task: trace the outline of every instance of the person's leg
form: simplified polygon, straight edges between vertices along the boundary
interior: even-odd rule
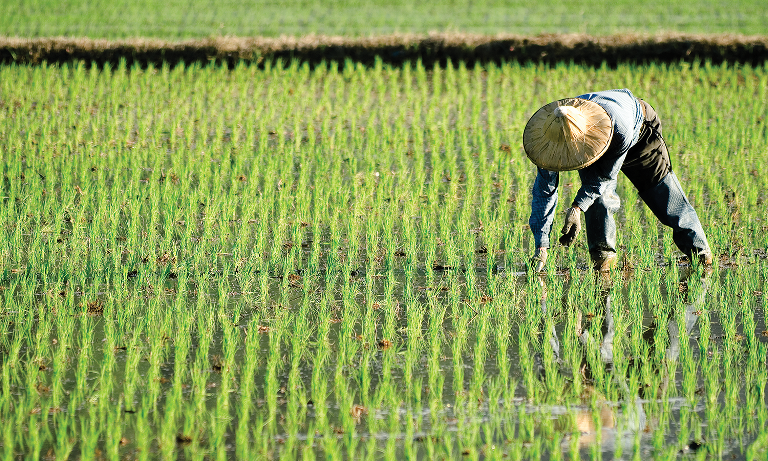
[[[639,194],[661,223],[673,229],[673,239],[676,245],[683,253],[692,258],[697,257],[704,263],[711,263],[711,252],[703,229],[696,212],[688,200],[674,172],[669,172],[667,176],[656,186]]]
[[[672,171],[668,150],[663,138],[660,119],[654,109],[644,101],[640,100],[645,110],[645,122],[638,143],[630,149],[622,170],[637,189],[642,199],[662,224],[673,229],[673,241],[683,253],[692,258],[697,257],[704,263],[711,264],[711,252],[698,216],[685,195],[676,176]]]
[[[671,170],[671,162],[666,144],[663,139],[661,122],[655,110],[643,100],[638,100],[644,108],[645,120],[637,143],[629,149],[621,170],[641,194],[645,191],[660,183]]]
[[[618,210],[620,206],[620,200],[615,191],[616,185],[615,180],[608,188],[605,193],[586,210],[585,215],[586,232],[589,251],[595,270],[606,271],[616,262],[616,224],[613,216]]]

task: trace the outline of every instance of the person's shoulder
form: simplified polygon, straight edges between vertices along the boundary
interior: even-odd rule
[[[624,89],[620,89],[610,90],[612,91],[621,93],[626,95],[634,99],[635,97],[632,92],[628,89],[626,88],[622,88]]]
[[[580,99],[585,99],[589,100],[597,98],[609,98],[614,97],[618,95],[625,95],[634,98],[634,96],[630,90],[626,88],[621,89],[615,89],[592,92],[586,93],[576,97]]]

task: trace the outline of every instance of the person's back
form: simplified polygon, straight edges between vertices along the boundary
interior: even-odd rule
[[[572,244],[581,228],[580,213],[584,211],[588,245],[594,269],[608,271],[616,262],[616,228],[613,216],[621,204],[616,191],[618,172],[622,171],[637,189],[641,197],[662,223],[673,229],[673,240],[684,254],[705,264],[712,264],[712,254],[697,215],[684,193],[671,167],[668,150],[661,133],[661,123],[654,109],[644,101],[636,98],[628,89],[589,93],[551,103],[538,110],[531,118],[525,128],[523,139],[525,152],[539,170],[532,191],[532,209],[529,223],[536,246],[532,261],[536,270],[542,270],[546,262],[550,234],[558,198],[559,171],[578,170],[582,184],[567,212],[560,242],[566,246]]]

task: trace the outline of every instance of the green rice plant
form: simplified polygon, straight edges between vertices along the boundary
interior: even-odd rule
[[[96,69],[83,65],[0,68],[1,81],[27,82],[23,92],[4,90],[0,144],[6,155],[0,183],[0,271],[3,446],[6,454],[54,452],[62,457],[96,448],[107,454],[201,458],[239,456],[417,457],[496,456],[494,445],[510,456],[601,456],[610,434],[624,433],[630,444],[614,449],[613,456],[648,452],[671,458],[689,440],[708,440],[706,453],[726,455],[732,438],[759,457],[765,381],[763,335],[764,233],[760,219],[765,179],[755,174],[766,139],[752,95],[764,93],[765,70],[707,63],[593,68],[509,64],[470,68],[459,62],[446,67],[323,65],[314,69],[292,62],[229,68],[202,65]],[[623,178],[618,187],[624,205],[618,216],[622,268],[603,281],[588,272],[583,240],[569,250],[553,247],[544,277],[518,275],[531,251],[527,196],[535,172],[517,146],[525,121],[540,102],[621,83],[648,94],[662,116],[675,167],[720,259],[707,279],[705,268],[680,266],[673,242]],[[590,388],[620,413],[639,397],[649,422],[648,436],[619,425],[594,435],[597,441],[579,448],[587,436],[560,443],[572,430],[551,423],[551,413],[586,405],[596,419],[599,398],[583,396]],[[724,133],[737,120],[716,101],[727,98],[750,122]],[[561,176],[561,205],[574,195],[575,174]],[[603,363],[605,334],[613,322],[613,364]],[[47,411],[49,425],[16,434],[15,427],[41,423]],[[611,296],[611,320],[605,315],[605,292]],[[707,100],[694,111],[685,99]]]
[[[177,39],[237,36],[269,36],[318,34],[336,36],[366,36],[370,34],[447,32],[536,34],[548,32],[605,34],[627,32],[731,33],[754,34],[762,32],[760,19],[765,17],[765,9],[763,3],[751,2],[735,5],[695,2],[670,9],[668,5],[654,1],[641,11],[633,10],[630,4],[599,3],[592,6],[605,14],[589,10],[581,10],[572,5],[558,6],[555,11],[539,6],[519,3],[489,2],[478,5],[462,2],[455,4],[440,3],[429,8],[414,2],[399,4],[401,10],[391,11],[393,3],[379,1],[360,6],[347,1],[330,4],[315,2],[277,6],[269,3],[261,3],[254,10],[231,4],[216,10],[214,2],[198,0],[187,7],[198,13],[193,21],[177,9],[178,4],[153,2],[118,7],[105,2],[90,3],[78,2],[72,5],[73,11],[59,9],[55,3],[44,2],[19,11],[12,3],[1,10],[6,17],[0,25],[5,36],[59,36],[111,38],[147,37]],[[578,23],[566,21],[564,17],[579,17]],[[622,13],[605,10],[611,5]]]

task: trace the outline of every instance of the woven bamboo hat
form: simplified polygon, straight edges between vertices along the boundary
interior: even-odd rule
[[[583,99],[569,98],[552,102],[539,109],[529,120],[524,130],[523,139],[524,150],[531,161],[541,168],[552,171],[576,170],[589,166],[604,154],[610,144],[613,133],[613,124],[608,114],[599,104]]]

